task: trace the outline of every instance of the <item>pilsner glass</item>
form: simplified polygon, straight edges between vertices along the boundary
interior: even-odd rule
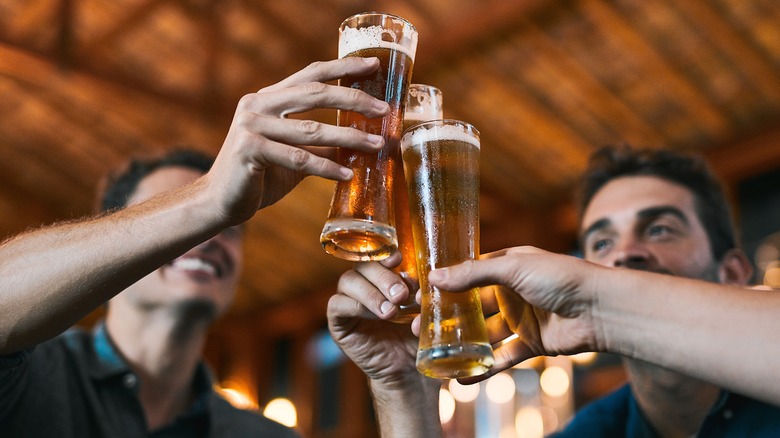
[[[341,181],[336,184],[328,217],[320,237],[324,249],[334,256],[353,261],[381,260],[391,255],[397,249],[397,238],[394,221],[393,197],[394,168],[401,165],[397,161],[406,96],[411,77],[417,42],[417,32],[409,22],[397,16],[379,13],[362,13],[346,19],[340,26],[339,58],[350,56],[380,58],[380,68],[368,75],[341,79],[338,85],[360,89],[376,98],[385,100],[391,107],[390,114],[380,118],[367,118],[356,112],[339,110],[336,125],[351,127],[382,136],[386,144],[378,154],[339,149],[337,153],[337,162],[354,170],[354,177],[349,181]]]
[[[455,120],[439,120],[420,124],[405,132],[401,143],[404,171],[408,188],[409,204],[422,297],[420,337],[417,358],[417,369],[427,376],[439,378],[456,378],[483,374],[493,365],[494,360],[488,338],[478,288],[463,292],[451,292],[432,287],[428,282],[428,274],[433,269],[451,266],[477,257],[479,253],[479,133],[471,124]]]
[[[406,182],[403,173],[403,166],[400,165],[396,167],[394,182],[395,221],[398,243],[398,249],[402,255],[402,260],[399,266],[394,269],[411,286],[412,292],[408,300],[399,305],[399,312],[392,322],[407,323],[420,313],[420,306],[415,300],[414,294],[418,281],[415,251],[411,228]],[[420,84],[411,84],[408,91],[404,118],[404,132],[409,128],[419,123],[443,118],[442,101],[442,94],[439,89],[430,85]],[[398,163],[402,163],[400,157]]]

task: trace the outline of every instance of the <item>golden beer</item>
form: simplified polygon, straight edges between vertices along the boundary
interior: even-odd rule
[[[410,287],[410,295],[406,302],[400,304],[398,315],[391,321],[401,323],[408,323],[420,313],[420,306],[415,300],[414,294],[419,284],[416,258],[411,226],[406,182],[403,171],[403,166],[396,166],[394,185],[395,223],[398,242],[398,249],[402,256],[400,264],[394,269],[405,281]],[[441,91],[435,87],[423,84],[410,84],[408,92],[403,127],[404,133],[412,126],[424,122],[443,118]],[[399,150],[398,163],[402,163]]]
[[[407,184],[412,228],[415,243],[417,265],[422,294],[421,329],[417,360],[417,369],[427,376],[439,378],[455,378],[484,374],[494,362],[477,288],[464,292],[450,292],[431,287],[428,283],[428,273],[433,269],[455,265],[479,255],[479,159],[480,147],[478,133],[470,124],[452,120],[422,123],[405,134],[402,141],[404,170]]]
[[[380,59],[380,67],[370,75],[340,79],[339,85],[363,90],[374,97],[385,100],[391,106],[391,113],[379,118],[367,118],[356,112],[339,110],[336,125],[353,127],[369,133],[381,135],[386,142],[380,153],[368,153],[339,149],[337,153],[337,162],[353,170],[355,176],[349,181],[341,181],[336,184],[328,217],[320,238],[323,248],[334,256],[353,261],[381,260],[391,255],[397,247],[393,202],[394,169],[401,164],[397,162],[406,94],[411,77],[417,37],[413,26],[403,19],[385,14],[360,14],[342,22],[339,46],[339,56],[376,57]]]

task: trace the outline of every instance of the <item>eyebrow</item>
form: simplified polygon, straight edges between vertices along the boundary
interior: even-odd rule
[[[672,206],[658,206],[641,210],[637,215],[641,219],[645,219],[654,218],[666,215],[671,215],[676,217],[682,221],[686,225],[691,224],[687,217],[679,208]]]
[[[679,208],[672,206],[665,205],[661,206],[651,207],[641,210],[637,214],[637,218],[644,220],[655,218],[666,215],[671,215],[676,217],[682,221],[686,226],[690,224],[690,222],[683,212]],[[585,242],[590,235],[609,226],[613,222],[607,218],[602,218],[585,229],[580,238],[581,242]]]
[[[596,232],[609,226],[612,222],[611,220],[606,218],[602,218],[591,225],[582,233],[580,239],[583,243],[587,240],[588,236]]]

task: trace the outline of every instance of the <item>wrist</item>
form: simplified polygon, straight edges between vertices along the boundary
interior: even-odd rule
[[[611,299],[611,292],[608,288],[612,280],[609,275],[614,270],[598,265],[589,263],[589,269],[581,273],[580,283],[580,291],[586,320],[589,325],[588,335],[584,341],[585,349],[591,351],[610,352],[610,343],[611,339],[609,331],[610,326],[609,319],[604,317],[610,313]]]
[[[400,437],[409,438],[413,437],[428,438],[440,437],[442,433],[439,415],[439,393],[441,386],[441,381],[420,375],[415,385],[411,379],[403,385],[394,384],[390,385],[374,380],[369,380],[369,384],[374,401],[377,418],[382,437]]]

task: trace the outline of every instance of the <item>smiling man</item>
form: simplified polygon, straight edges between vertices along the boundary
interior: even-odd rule
[[[233,408],[214,392],[212,379],[201,358],[210,325],[229,308],[235,294],[242,264],[242,232],[240,226],[229,227],[133,283],[109,301],[105,319],[90,332],[73,329],[22,354],[30,366],[8,374],[7,384],[24,377],[27,385],[11,385],[10,390],[17,410],[9,412],[0,425],[0,431],[15,436],[182,436],[253,436],[294,437],[294,432],[260,415]],[[177,150],[157,159],[132,161],[127,168],[107,184],[102,200],[102,209],[108,214],[143,203],[164,193],[192,184],[209,170],[213,160],[195,151]],[[44,407],[40,411],[42,391],[46,393],[48,406],[58,406],[53,412]],[[44,412],[48,417],[37,421],[33,418]]]

